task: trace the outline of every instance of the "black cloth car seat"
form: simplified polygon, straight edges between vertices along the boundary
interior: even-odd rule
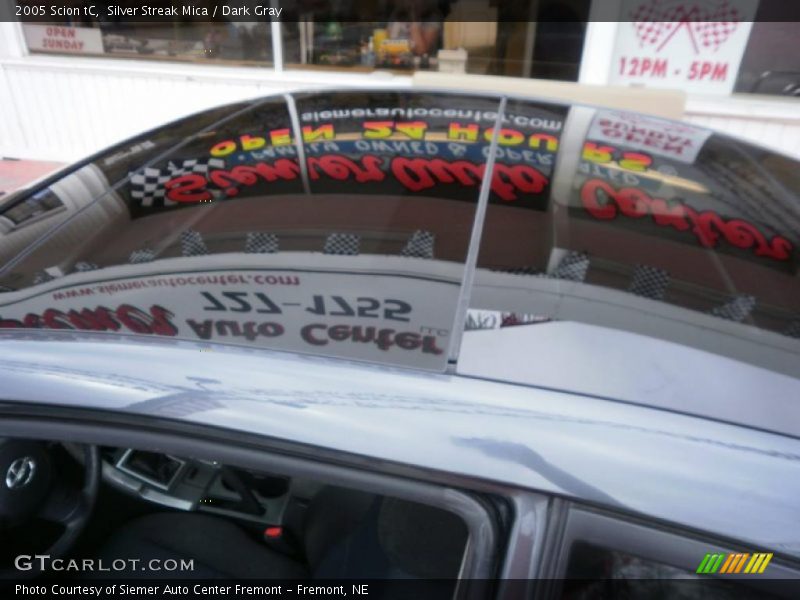
[[[195,513],[156,513],[135,519],[113,534],[100,551],[100,557],[106,566],[112,565],[115,560],[126,559],[126,570],[115,570],[107,573],[109,577],[130,578],[208,579],[227,578],[306,578],[309,574],[304,565],[268,548],[253,539],[232,522],[221,518]],[[193,570],[153,571],[148,569],[152,559],[160,559],[162,566],[167,559],[193,561]],[[139,564],[131,564],[129,559],[139,559]]]
[[[307,561],[295,560],[253,539],[232,522],[222,518],[195,513],[157,513],[138,518],[111,535],[99,554],[106,565],[117,559],[140,559],[139,563],[125,571],[114,570],[109,575],[120,578],[217,578],[302,579],[357,578],[362,579],[457,578],[467,538],[467,528],[461,520],[447,511],[421,504],[334,487],[325,487],[313,497],[306,515],[303,540]],[[144,571],[151,559],[193,560],[194,569],[190,571]]]

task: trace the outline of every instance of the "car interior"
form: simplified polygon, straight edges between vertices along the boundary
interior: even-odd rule
[[[13,474],[25,486],[1,486],[0,497],[1,573],[10,571],[15,555],[45,554],[68,559],[70,555],[102,559],[104,565],[127,564],[116,559],[139,559],[144,566],[154,559],[192,562],[193,570],[159,571],[158,578],[254,578],[313,579],[358,578],[381,579],[454,579],[460,576],[469,534],[464,519],[443,508],[388,495],[329,484],[315,479],[247,469],[211,460],[169,454],[152,448],[136,449],[0,438],[0,472]],[[153,578],[153,572],[129,564],[122,570],[71,574],[76,577]]]

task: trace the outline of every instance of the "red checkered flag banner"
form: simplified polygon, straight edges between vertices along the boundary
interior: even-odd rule
[[[736,30],[741,19],[740,11],[727,0],[714,1],[714,0],[695,1],[679,0],[652,0],[637,5],[631,9],[629,14],[641,46],[655,46],[657,52],[665,48],[680,30],[685,29],[690,37],[695,53],[705,50],[715,51],[726,42]]]

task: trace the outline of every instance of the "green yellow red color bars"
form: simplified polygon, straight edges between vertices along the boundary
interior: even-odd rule
[[[773,553],[707,553],[698,567],[695,573],[702,574],[758,574],[763,573],[773,557]]]

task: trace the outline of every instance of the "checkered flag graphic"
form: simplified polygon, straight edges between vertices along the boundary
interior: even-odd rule
[[[405,246],[401,251],[402,256],[432,259],[434,255],[435,234],[426,230],[416,230],[409,238]]]
[[[634,271],[632,280],[630,285],[628,291],[636,295],[656,300],[662,300],[670,281],[669,273],[665,270],[650,266],[644,265],[638,265]]]
[[[547,276],[541,270],[529,265],[523,265],[523,266],[504,269],[500,269],[499,272],[514,275],[529,276],[533,276],[540,277]]]
[[[784,335],[795,338],[800,338],[800,318],[790,323],[789,327],[784,331]]]
[[[680,22],[689,18],[691,13],[691,9],[685,0],[651,0],[651,2],[640,3],[629,13],[637,35],[642,45],[651,45],[658,44],[664,40],[680,26]]]
[[[699,43],[702,48],[716,51],[736,30],[741,19],[741,13],[727,0],[722,0],[712,4],[709,0],[652,0],[639,4],[629,12],[633,27],[642,46],[655,45],[660,51],[681,28],[687,28],[696,52],[700,50]]]
[[[195,256],[207,255],[209,252],[201,234],[199,232],[192,230],[186,230],[181,233],[180,238],[182,256],[186,257]]]
[[[551,276],[554,278],[572,281],[583,282],[587,275],[590,263],[588,255],[584,252],[570,251],[561,261]]]
[[[146,248],[134,250],[129,256],[128,261],[131,264],[136,264],[145,263],[153,261],[156,257],[156,253],[153,250]]]
[[[659,42],[665,32],[669,32],[677,23],[642,21],[638,21],[634,23],[637,36],[643,45],[651,45]]]
[[[327,236],[324,247],[324,254],[341,255],[358,255],[360,251],[360,236],[354,234],[332,233]]]
[[[177,163],[170,161],[165,168],[146,167],[138,171],[129,173],[131,190],[130,195],[132,199],[138,201],[141,206],[169,206],[178,204],[166,198],[166,190],[165,185],[168,181],[187,174],[196,173],[207,177],[209,169],[220,169],[225,167],[224,160],[215,158],[207,159],[188,159]]]
[[[279,250],[279,239],[277,235],[269,233],[259,232],[251,232],[247,234],[245,252],[248,253],[277,253]]]
[[[737,322],[743,321],[753,310],[756,304],[756,298],[751,295],[740,295],[733,298],[723,305],[710,310],[712,315],[725,319]]]
[[[95,270],[99,269],[99,265],[90,262],[84,261],[77,261],[74,266],[74,270],[78,272],[86,272]]]
[[[733,8],[729,7],[728,21],[717,21],[697,23],[692,25],[693,29],[697,33],[702,46],[713,50],[717,50],[737,28],[738,12]]]

